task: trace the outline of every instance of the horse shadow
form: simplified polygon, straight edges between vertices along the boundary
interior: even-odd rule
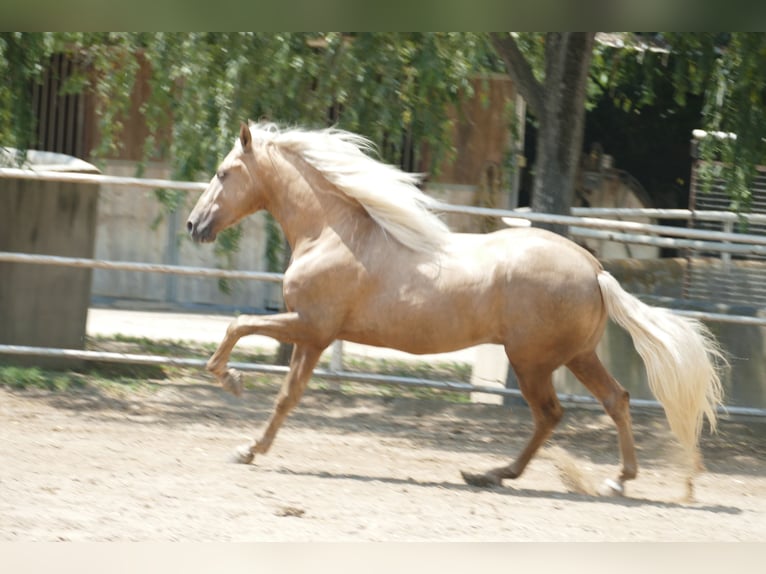
[[[594,502],[605,503],[623,507],[652,507],[664,509],[682,509],[733,515],[743,514],[741,508],[724,505],[702,505],[691,502],[686,503],[625,496],[600,496],[570,492],[563,492],[544,489],[522,488],[506,486],[482,488],[458,482],[418,480],[411,477],[403,478],[347,473],[336,473],[328,471],[318,471],[296,470],[284,468],[274,468],[267,471],[278,474],[309,477],[334,480],[351,480],[363,482],[377,482],[386,484],[408,486],[423,488],[438,488],[461,492],[482,492],[493,495],[535,499],[540,498],[563,500],[573,502]],[[252,467],[253,471],[265,471],[261,468]]]

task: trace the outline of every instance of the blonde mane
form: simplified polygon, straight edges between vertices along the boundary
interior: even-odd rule
[[[407,173],[395,167],[376,160],[364,153],[374,151],[373,143],[362,136],[334,128],[312,131],[298,129],[280,130],[275,124],[251,124],[250,129],[254,144],[273,144],[279,149],[295,153],[319,172],[342,193],[359,202],[378,225],[403,245],[418,252],[441,250],[449,230],[444,222],[430,210],[437,202],[420,191],[416,185],[421,179],[420,175]]]

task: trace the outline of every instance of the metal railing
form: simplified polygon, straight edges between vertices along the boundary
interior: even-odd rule
[[[535,213],[526,209],[504,210],[439,203],[434,207],[437,211],[489,217],[509,218],[511,226],[521,219],[530,222],[557,223],[571,225],[570,232],[574,235],[594,237],[611,240],[679,248],[687,247],[745,255],[754,253],[766,255],[766,237],[752,235],[718,232],[604,219],[598,217],[638,217],[656,219],[708,219],[716,221],[736,220],[742,216],[725,212],[704,213],[685,210],[598,208],[574,208],[571,216]],[[7,252],[0,252],[0,262],[66,266],[99,269],[201,276],[274,282],[281,282],[284,274],[252,271],[214,269],[201,267],[113,261]],[[54,357],[98,361],[203,368],[207,361],[202,359],[11,345],[0,345],[0,354]],[[335,359],[330,370],[317,369],[314,374],[318,379],[424,387],[470,393],[478,392],[513,397],[521,396],[517,389],[427,379],[345,371]],[[5,178],[113,185],[154,189],[172,189],[184,191],[200,191],[205,189],[206,183],[69,173],[0,168],[0,178]],[[762,327],[766,325],[766,318],[670,309],[675,313],[703,320],[740,323]],[[270,374],[285,374],[288,367],[252,363],[231,363],[237,369]],[[766,416],[766,409],[727,406],[721,412],[749,416]],[[592,397],[559,393],[561,401],[580,404],[598,404]],[[631,405],[650,408],[662,408],[658,401],[631,399]],[[644,233],[639,235],[623,231]]]

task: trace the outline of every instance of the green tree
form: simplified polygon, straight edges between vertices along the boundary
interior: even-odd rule
[[[724,180],[732,200],[732,209],[746,211],[752,202],[751,185],[756,172],[756,166],[766,161],[766,40],[766,33],[729,33],[669,34],[663,36],[677,59],[674,77],[677,84],[687,87],[691,93],[704,93],[703,120],[701,124],[712,134],[701,141],[700,150],[702,158],[720,160],[721,164],[710,164],[711,169],[702,174],[708,184],[717,176]]]
[[[0,85],[0,137],[0,145],[15,145],[21,149],[27,149],[34,130],[34,117],[30,99],[32,82],[38,81],[43,74],[45,59],[51,52],[50,38],[40,34],[31,34],[4,32],[0,34],[0,76],[5,79]]]
[[[585,108],[588,78],[595,37],[595,33],[549,33],[542,37],[525,37],[525,52],[512,35],[494,32],[491,36],[496,50],[503,60],[510,75],[527,104],[529,110],[537,119],[539,124],[532,196],[532,207],[535,211],[569,215],[572,204],[584,133]],[[549,226],[559,232],[566,232],[566,226]]]
[[[750,201],[750,186],[757,166],[766,156],[766,35],[759,33],[667,33],[618,35],[618,48],[599,42],[589,33],[512,34],[492,33],[491,41],[539,124],[532,206],[535,210],[568,215],[572,203],[577,165],[582,148],[586,95],[602,92],[617,93],[623,98],[622,105],[639,107],[653,101],[655,83],[659,75],[671,76],[677,103],[682,106],[689,95],[701,95],[705,102],[699,126],[726,137],[707,137],[699,148],[704,159],[720,159],[724,163],[708,173],[708,180],[715,176],[723,177],[731,196],[733,209],[746,209]],[[625,97],[630,89],[634,92],[632,97]]]
[[[149,129],[142,154],[145,160],[158,157],[170,159],[176,179],[193,180],[207,177],[231,147],[242,120],[267,118],[282,124],[321,127],[331,124],[366,135],[376,143],[384,160],[422,171],[431,171],[452,151],[450,109],[460,103],[459,95],[472,93],[471,76],[497,62],[485,36],[461,33],[183,33],[0,33],[0,72],[9,80],[0,86],[0,144],[26,149],[31,143],[35,127],[30,90],[55,52],[64,52],[77,64],[78,73],[69,79],[65,90],[89,92],[93,97],[98,125],[98,146],[93,150],[94,160],[119,153],[122,129],[140,73],[148,77],[149,93],[139,112]],[[170,209],[177,207],[184,193],[158,190],[158,198]],[[282,260],[275,252],[274,262]]]
[[[376,143],[383,160],[430,172],[452,151],[450,109],[459,104],[459,95],[472,93],[471,76],[485,69],[501,69],[486,36],[462,33],[17,33],[0,35],[0,69],[10,81],[0,88],[0,143],[25,149],[32,140],[34,118],[28,93],[53,52],[64,52],[78,63],[79,74],[69,80],[67,89],[92,93],[98,121],[99,146],[94,150],[94,159],[116,154],[120,145],[120,136],[139,73],[148,74],[149,94],[140,112],[148,127],[143,158],[162,157],[171,159],[175,177],[186,179],[205,178],[231,146],[241,120],[266,118],[282,124],[315,127],[333,125],[366,135]],[[170,208],[177,204],[181,194],[161,193],[160,197]]]
[[[48,55],[54,50],[65,51],[85,63],[81,86],[95,93],[103,142],[98,154],[108,154],[118,144],[122,118],[142,60],[148,64],[151,92],[141,112],[150,126],[145,155],[168,153],[180,176],[188,178],[207,174],[229,148],[241,120],[266,118],[286,124],[322,127],[331,124],[365,134],[377,143],[385,159],[398,162],[404,152],[419,153],[419,149],[405,149],[409,141],[427,142],[438,155],[449,152],[449,107],[459,103],[458,94],[471,91],[470,77],[491,62],[491,48],[484,37],[462,33],[141,33],[58,33],[19,35],[20,40],[30,43],[45,41]],[[11,70],[19,66],[18,54],[2,50],[2,59]],[[171,137],[162,142],[162,130],[171,130]]]
[[[69,90],[86,89],[95,96],[100,137],[99,155],[110,155],[115,149],[140,66],[149,65],[151,94],[142,111],[149,128],[144,157],[161,156],[171,158],[177,177],[198,179],[209,174],[220,157],[230,148],[239,122],[246,117],[317,127],[331,124],[367,135],[378,145],[384,160],[430,171],[451,151],[449,108],[459,103],[459,94],[471,92],[470,78],[475,72],[506,69],[516,83],[539,127],[532,206],[537,210],[568,214],[583,140],[584,112],[589,95],[630,83],[638,92],[629,105],[652,101],[653,79],[662,74],[672,76],[679,103],[689,94],[703,94],[705,103],[700,126],[715,131],[736,133],[737,138],[708,138],[701,147],[705,156],[721,158],[728,166],[724,174],[737,206],[746,209],[754,167],[766,154],[763,136],[766,126],[766,35],[758,33],[690,33],[620,34],[619,39],[626,47],[617,50],[595,40],[593,33],[506,34],[422,33],[0,33],[0,72],[6,80],[0,86],[0,143],[25,148],[32,138],[34,119],[29,96],[29,84],[39,79],[51,53],[65,51],[81,63],[82,74],[70,80]],[[415,141],[429,144],[431,163],[425,166]],[[167,193],[163,199],[172,205],[175,196]],[[631,70],[642,70],[640,81]]]

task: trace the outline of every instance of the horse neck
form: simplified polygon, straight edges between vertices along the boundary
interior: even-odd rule
[[[361,209],[361,207],[346,199],[321,175],[297,157],[280,157],[272,162],[274,177],[266,203],[266,208],[280,225],[293,251],[304,241],[317,239],[328,226],[337,229],[344,227],[343,222],[349,220],[349,210]]]

